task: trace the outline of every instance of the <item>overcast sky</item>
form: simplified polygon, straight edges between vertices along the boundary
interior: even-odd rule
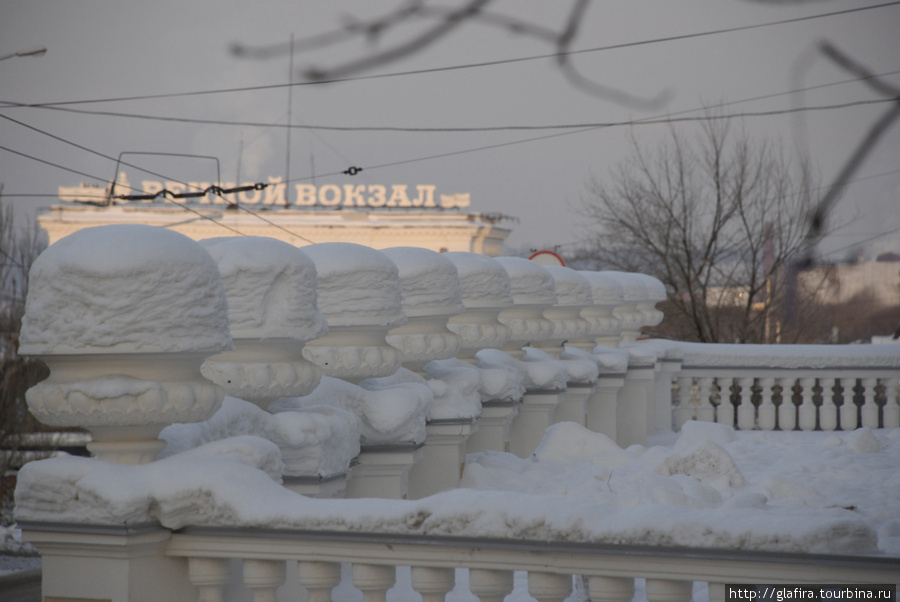
[[[692,110],[699,114],[704,104],[731,102],[722,112],[756,112],[879,100],[884,97],[849,75],[815,51],[818,43],[826,39],[900,89],[900,4],[803,21],[576,54],[571,59],[584,76],[640,98],[670,92],[673,98],[661,109],[648,110],[599,98],[570,85],[550,58],[293,88],[292,123],[309,125],[455,128],[618,122]],[[238,58],[228,51],[232,42],[255,46],[299,40],[388,12],[401,2],[184,0],[129,2],[1,0],[0,5],[0,56],[41,44],[49,49],[42,58],[19,57],[0,62],[0,101],[33,104],[276,85],[288,82],[288,56],[259,60]],[[566,130],[463,132],[292,131],[290,180],[329,183],[436,185],[439,193],[471,193],[473,211],[502,213],[517,218],[510,241],[514,247],[549,248],[585,239],[575,208],[586,197],[587,181],[603,179],[627,153],[628,126],[562,133]],[[287,133],[280,128],[160,121],[6,105],[0,115],[113,158],[124,152],[165,152],[217,156],[224,181],[236,178],[240,156],[240,180],[262,181],[286,173]],[[635,0],[591,3],[571,49],[591,49],[774,22],[881,4],[876,1],[753,2],[738,0]],[[59,186],[112,179],[115,163],[9,120],[0,118],[0,146],[78,171],[82,176],[0,149],[0,177],[5,199],[26,209],[51,204]],[[849,223],[823,245],[836,259],[862,240],[900,248],[900,122],[882,138],[836,210],[834,222]],[[890,106],[880,103],[788,115],[744,118],[744,127],[755,136],[778,139],[790,154],[807,153],[827,184],[871,126]],[[184,118],[287,124],[288,90],[275,89],[58,106],[62,108]],[[555,49],[545,41],[472,21],[428,48],[360,75],[404,72],[548,55]],[[295,55],[295,67],[331,68],[409,38],[431,22],[416,21],[415,26],[388,33],[374,44],[362,39]],[[492,4],[490,10],[561,30],[571,3],[517,0]],[[129,161],[181,180],[213,180],[216,174],[210,161],[131,156]],[[649,143],[665,133],[666,125],[638,126],[634,133]],[[126,168],[131,184],[157,178]],[[352,165],[365,170],[352,178],[339,173]],[[768,95],[769,99],[736,102]]]

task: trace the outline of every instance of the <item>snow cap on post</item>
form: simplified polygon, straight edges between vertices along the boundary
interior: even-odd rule
[[[596,305],[613,306],[618,306],[624,303],[624,289],[617,279],[605,272],[589,271],[578,272],[590,282],[593,303]]]
[[[394,247],[380,251],[397,265],[401,285],[403,310],[410,317],[426,315],[455,315],[465,310],[462,299],[462,293],[458,273],[454,264],[442,254],[431,250],[419,247]]]
[[[82,229],[58,241],[43,252],[33,263],[20,338],[22,354],[218,352],[231,346],[226,297],[216,264],[201,246],[186,236],[163,228],[141,225],[111,225]]]
[[[327,324],[317,306],[315,265],[301,250],[288,243],[267,237],[244,236],[207,239],[199,242],[216,261],[227,295],[231,333],[234,338],[287,338],[306,341],[322,336],[327,330]]]
[[[501,264],[508,274],[514,303],[518,305],[541,305],[550,306],[556,303],[556,292],[553,278],[546,267],[524,258],[516,257],[500,257],[495,259]]]
[[[556,305],[567,307],[584,307],[594,304],[590,282],[577,271],[567,267],[547,265],[545,267],[553,278],[557,300]]]
[[[406,323],[406,316],[403,310],[398,268],[386,255],[371,248],[353,243],[338,242],[316,243],[302,248],[303,252],[314,262],[317,272],[317,284],[318,304],[330,327],[341,326],[376,326],[389,328]]]
[[[503,266],[493,258],[481,254],[469,252],[451,252],[443,255],[456,266],[463,294],[463,303],[467,309],[482,309],[505,308],[513,305],[514,301],[512,295],[509,276]]]

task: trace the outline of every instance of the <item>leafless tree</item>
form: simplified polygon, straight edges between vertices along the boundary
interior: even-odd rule
[[[632,135],[630,155],[616,167],[608,181],[594,181],[580,209],[595,233],[590,253],[608,267],[651,274],[668,286],[670,307],[682,329],[680,337],[705,342],[770,342],[776,340],[780,325],[777,311],[785,291],[782,274],[808,235],[809,223],[805,218],[813,204],[808,170],[802,165],[792,165],[778,145],[762,140],[753,140],[735,123],[709,114],[694,137],[672,127],[663,143],[650,147]]]
[[[0,478],[0,503],[12,498],[9,482],[5,477],[8,469],[22,463],[19,454],[23,434],[42,430],[42,425],[35,420],[27,410],[24,399],[25,392],[29,387],[47,377],[49,372],[45,364],[38,360],[18,356],[18,335],[24,310],[28,283],[28,275],[31,265],[46,245],[46,236],[35,221],[29,228],[15,221],[12,206],[4,205],[0,196],[0,370]],[[0,511],[0,522],[7,515]]]

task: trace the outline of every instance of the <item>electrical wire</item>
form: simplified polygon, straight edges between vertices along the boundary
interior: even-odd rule
[[[38,107],[48,109],[82,114],[170,122],[246,127],[353,132],[453,133],[463,133],[513,131],[536,131],[591,128],[592,129],[653,124],[668,124],[711,119],[728,119],[754,117],[764,117],[807,112],[813,112],[848,108],[858,106],[896,102],[899,98],[861,100],[828,105],[795,107],[765,111],[752,111],[716,116],[648,118],[613,122],[606,122],[555,124],[453,127],[362,126],[347,126],[267,123],[242,121],[217,120],[181,117],[159,116],[109,111],[94,111],[57,107]],[[684,112],[694,112],[701,109],[692,109]]]
[[[555,53],[423,69],[314,81],[214,89],[175,93],[166,93],[43,103],[25,104],[20,106],[38,107],[115,102],[197,96],[216,94],[280,89],[290,86],[305,86],[330,84],[409,76],[502,65],[536,60],[555,59],[562,55],[567,56],[599,52],[682,40],[743,31],[837,16],[900,5],[900,0],[878,4],[762,23],[663,37],[578,50],[571,50],[560,53]]]

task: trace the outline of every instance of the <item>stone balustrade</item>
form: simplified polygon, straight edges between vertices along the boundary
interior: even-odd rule
[[[457,487],[466,452],[510,451],[523,458],[532,454],[547,428],[563,419],[607,435],[623,448],[690,420],[715,421],[741,429],[824,430],[900,426],[897,390],[900,362],[897,347],[821,347],[700,345],[638,340],[641,326],[658,324],[662,317],[654,305],[665,295],[657,280],[636,274],[549,269],[520,258],[493,259],[469,253],[438,254],[418,249],[375,250],[346,243],[312,245],[301,250],[262,239],[219,239],[199,244],[166,230],[133,226],[85,229],[53,245],[35,262],[22,333],[22,352],[48,361],[51,377],[28,392],[29,409],[47,424],[85,427],[94,435],[89,449],[102,460],[174,469],[181,453],[213,463],[234,460],[236,473],[285,495],[360,498],[419,498]],[[724,600],[726,582],[791,583],[810,581],[827,570],[830,583],[891,583],[900,568],[897,559],[640,548],[574,543],[368,532],[343,523],[340,532],[280,530],[228,524],[229,508],[217,508],[208,524],[179,523],[177,532],[144,518],[103,523],[101,507],[78,524],[55,524],[38,494],[23,497],[24,534],[44,553],[44,595],[49,599],[216,601],[234,598],[230,586],[255,600],[330,600],[333,587],[350,579],[369,601],[381,600],[400,577],[428,602],[437,602],[463,578],[470,593],[485,600],[501,600],[516,587],[512,571],[527,571],[527,591],[540,602],[565,599],[578,586],[594,600],[630,600],[640,578],[650,602],[689,600],[695,582],[707,582],[710,600]]]

